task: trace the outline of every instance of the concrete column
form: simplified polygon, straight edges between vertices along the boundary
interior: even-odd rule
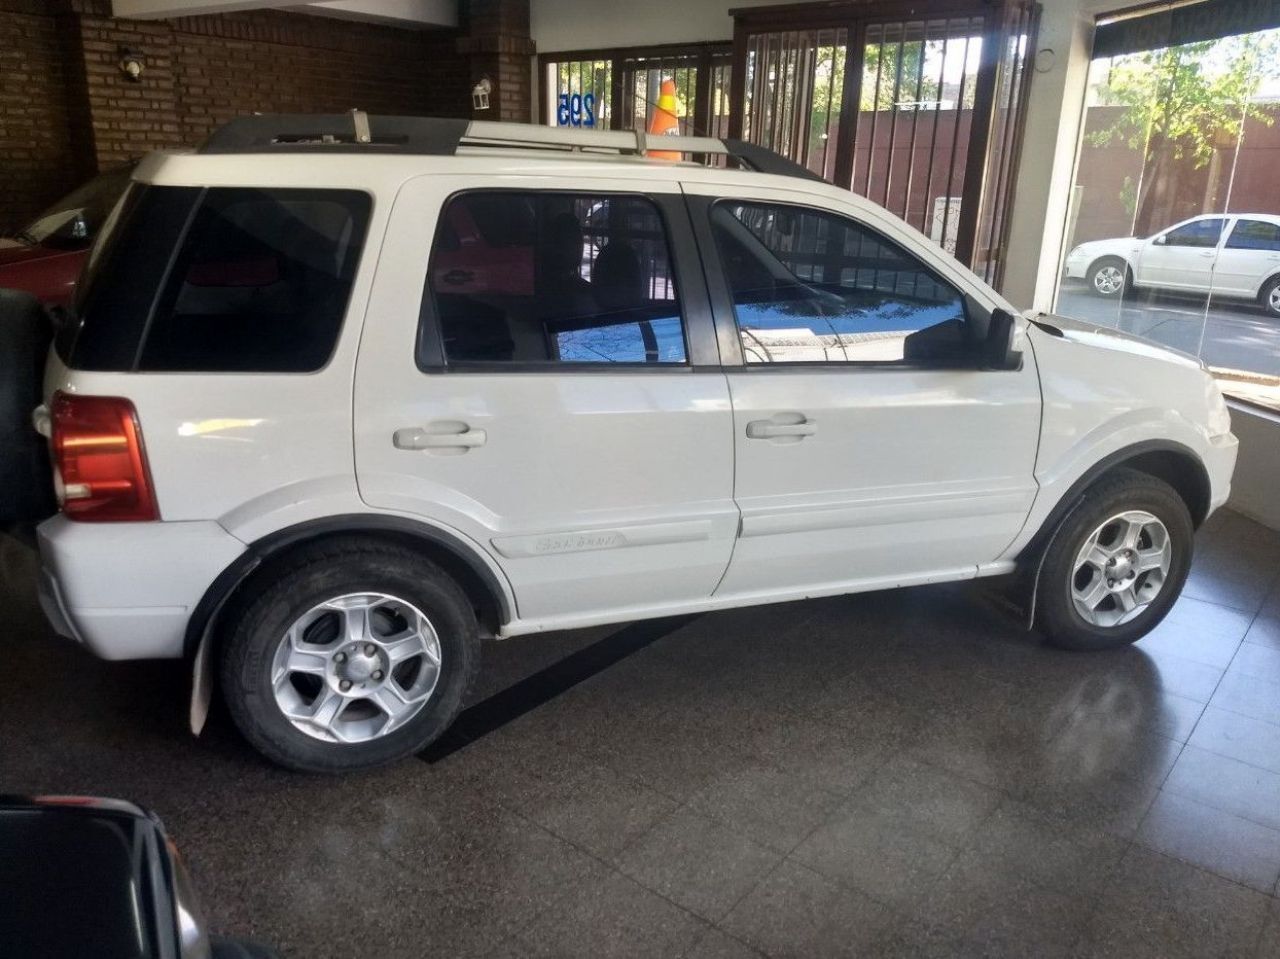
[[[1034,73],[1031,85],[1020,164],[1013,205],[1002,293],[1017,307],[1050,310],[1061,255],[1079,139],[1092,43],[1093,14],[1082,11],[1080,0],[1050,0],[1044,4],[1036,51],[1053,50],[1052,55],[1038,52],[1037,67],[1046,71]]]

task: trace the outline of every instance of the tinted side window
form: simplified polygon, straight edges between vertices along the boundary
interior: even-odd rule
[[[134,369],[145,326],[174,250],[181,238],[194,206],[199,202],[203,190],[195,187],[170,187],[133,184],[113,213],[91,251],[77,283],[69,317],[58,331],[56,345],[59,355],[74,369],[97,371],[129,371]]]
[[[451,366],[500,363],[565,364],[683,364],[686,360],[684,327],[665,229],[659,210],[650,200],[640,196],[546,192],[478,191],[454,196],[444,208],[429,266],[428,290],[443,345],[445,363]],[[420,366],[431,361],[420,354]]]
[[[205,191],[155,307],[138,366],[149,371],[306,372],[320,369],[331,355],[345,313],[371,207],[368,195],[355,191],[321,190],[214,188]]]
[[[908,252],[861,224],[825,211],[781,205],[723,201],[712,208],[713,232],[733,300],[744,355],[748,363],[797,362],[955,363],[968,356],[968,332],[962,295]]]
[[[1273,251],[1280,251],[1280,225],[1264,221],[1252,220],[1238,220],[1225,245],[1230,249]]]
[[[1166,236],[1167,245],[1175,246],[1212,248],[1216,246],[1220,238],[1225,221],[1217,218],[1190,223],[1169,232]]]

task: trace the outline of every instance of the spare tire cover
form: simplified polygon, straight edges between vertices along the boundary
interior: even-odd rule
[[[16,291],[0,290],[0,522],[34,521],[50,515],[55,509],[46,440],[36,432],[32,424],[32,411],[41,401],[41,384],[45,362],[52,336],[52,327],[47,313],[33,296]]]

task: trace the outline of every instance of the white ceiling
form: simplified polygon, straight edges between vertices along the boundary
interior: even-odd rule
[[[458,0],[315,0],[301,3],[297,0],[113,0],[113,9],[116,16],[124,18],[151,19],[270,8],[320,15],[387,23],[416,28],[456,27],[458,23]]]

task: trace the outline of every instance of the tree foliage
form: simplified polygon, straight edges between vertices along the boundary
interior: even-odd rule
[[[1124,56],[1114,60],[1106,86],[1099,91],[1100,105],[1120,105],[1126,108],[1112,125],[1089,135],[1090,143],[1103,147],[1117,140],[1150,156],[1155,148],[1167,150],[1175,161],[1190,160],[1197,169],[1208,163],[1217,147],[1234,142],[1244,119],[1256,118],[1269,125],[1274,117],[1253,100],[1263,80],[1280,75],[1280,35],[1268,33],[1193,43]]]

